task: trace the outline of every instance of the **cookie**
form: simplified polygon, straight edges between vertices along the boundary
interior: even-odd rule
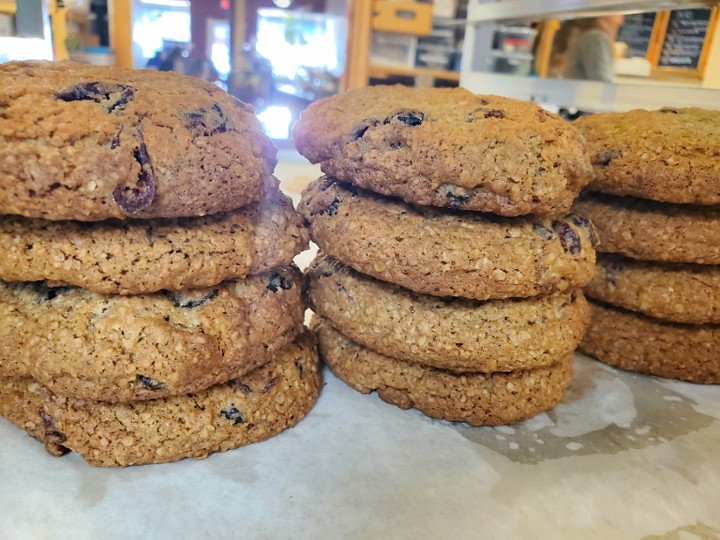
[[[476,95],[464,89],[448,89],[375,86],[350,91],[310,104],[292,131],[297,150],[314,163],[320,162],[322,171],[330,176],[382,194],[397,196],[411,203],[494,213],[505,216],[516,216],[531,213],[539,215],[565,215],[583,186],[589,182],[591,170],[583,137],[568,123],[534,104],[497,96]]]
[[[720,325],[694,325],[666,322],[643,315],[590,301],[591,311],[591,324],[579,348],[583,352],[607,364],[622,369],[703,384],[720,384],[720,357],[717,352],[720,347]]]
[[[309,225],[311,237],[325,253],[367,275],[402,286],[419,293],[441,296],[454,296],[480,300],[495,298],[526,297],[571,289],[588,283],[594,270],[593,230],[588,221],[576,215],[557,220],[536,218],[502,218],[470,212],[451,211],[414,206],[325,178],[310,184],[304,192],[298,209]]]
[[[52,455],[61,455],[68,451],[78,452],[90,465],[112,467],[176,461],[188,457],[203,459],[213,452],[223,452],[240,446],[267,439],[297,424],[310,410],[316,401],[320,386],[317,352],[312,338],[307,334],[278,352],[270,362],[238,379],[192,394],[136,403],[116,404],[59,397],[30,378],[0,378],[0,414],[43,443]]]
[[[211,83],[173,73],[88,65],[69,62],[11,62],[0,66],[0,213],[47,219],[92,221],[110,218],[146,218],[198,216],[234,210],[258,199],[264,178],[270,175],[276,163],[276,150],[250,108]]]
[[[498,300],[483,302],[454,298],[441,298],[417,294],[401,287],[367,277],[329,258],[319,256],[308,269],[308,294],[311,308],[341,333],[359,344],[400,360],[455,371],[488,372],[507,371],[553,365],[560,358],[572,353],[581,339],[589,320],[589,309],[582,293],[578,291],[518,300]]]
[[[593,167],[593,180],[589,186],[591,190],[618,195],[627,195],[666,202],[712,205],[720,204],[720,112],[695,108],[666,108],[653,111],[637,110],[621,113],[608,113],[585,116],[574,123],[587,139],[587,146]]]
[[[596,249],[601,252],[617,253],[639,260],[709,264],[720,264],[720,207],[706,207],[694,205],[679,205],[660,203],[629,197],[618,197],[594,194],[583,195],[575,204],[574,211],[589,219],[595,227],[599,243]]]
[[[344,337],[325,322],[317,321],[316,326],[321,357],[337,377],[356,390],[366,394],[376,390],[380,398],[403,409],[416,408],[425,414],[434,418],[463,422],[473,425],[500,425],[524,420],[555,406],[571,382],[572,372],[572,354],[567,355],[552,366],[506,373],[459,373],[403,362],[359,345]]]
[[[0,216],[0,250],[4,255],[0,260],[0,279],[7,281],[32,281],[49,280],[51,285],[75,285],[103,294],[135,294],[152,293],[162,289],[181,290],[208,287],[228,279],[239,279],[290,264],[294,256],[308,246],[309,236],[290,200],[276,188],[269,190],[261,201],[227,213],[201,217],[145,220],[107,220],[102,222],[52,221],[10,216]]]
[[[286,268],[235,282],[225,282],[215,287],[183,292],[167,292],[138,296],[103,296],[76,288],[48,288],[41,284],[0,284],[0,376],[30,376],[59,395],[115,402],[153,399],[192,392],[241,376],[268,361],[271,355],[293,339],[303,328],[302,276],[297,269]]]
[[[675,322],[700,324],[707,323],[720,323],[720,266],[643,262],[615,255],[599,254],[594,278],[585,290],[588,296],[616,306],[643,313],[659,319]]]

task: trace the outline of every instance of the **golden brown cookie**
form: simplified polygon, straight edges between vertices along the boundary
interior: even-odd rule
[[[592,226],[580,215],[557,219],[502,218],[471,212],[453,211],[414,206],[322,177],[310,185],[303,193],[298,210],[309,224],[311,237],[325,253],[367,275],[402,286],[416,292],[438,296],[454,296],[482,300],[493,298],[526,297],[567,290],[586,284],[592,277],[595,255],[592,245],[594,237]]]
[[[50,285],[75,285],[103,294],[135,294],[152,293],[162,289],[179,290],[207,287],[228,279],[239,279],[290,264],[295,256],[308,246],[309,236],[289,198],[279,192],[276,180],[261,201],[231,212],[204,217],[144,220],[107,220],[102,222],[52,221],[0,215],[0,250],[4,255],[0,260],[0,279],[7,281],[32,281],[49,280]]]
[[[172,73],[91,65],[68,62],[11,62],[0,66],[0,214],[14,214],[43,219],[95,221],[110,218],[144,218],[198,216],[234,210],[258,199],[263,180],[272,173],[276,160],[276,150],[261,128],[252,108],[231,97],[213,83]]]
[[[0,284],[0,376],[29,376],[58,394],[86,399],[119,402],[153,399],[192,392],[241,376],[268,361],[272,354],[294,339],[303,329],[302,274],[295,268],[286,268],[234,282],[229,281],[212,288],[181,292],[166,292],[137,296],[102,296],[79,288],[48,288],[41,284]]]
[[[636,259],[642,260],[707,264],[720,264],[720,207],[659,203],[642,199],[595,194],[585,194],[575,203],[574,211],[590,220],[595,227],[598,239],[597,251],[601,252],[618,253]]]
[[[714,205],[720,204],[720,112],[695,108],[666,108],[652,111],[638,109],[629,112],[596,114],[583,117],[573,124],[586,136],[594,174],[589,190],[619,195],[627,195],[666,202]]]
[[[720,267],[712,265],[703,265],[642,262],[616,255],[598,254],[595,277],[585,289],[587,296],[604,302],[672,322],[701,324],[706,323],[720,323]]]
[[[666,322],[640,314],[590,301],[592,317],[589,328],[579,348],[583,352],[605,363],[622,369],[704,384],[720,384],[720,357],[717,352],[720,347],[720,325],[693,325]]]
[[[572,125],[534,104],[497,96],[476,95],[464,89],[412,88],[397,86],[374,86],[350,91],[310,104],[292,132],[298,151],[314,163],[320,162],[324,174],[385,195],[397,196],[411,203],[495,213],[506,217],[532,213],[539,215],[565,215],[583,186],[589,182],[591,169],[585,150],[585,141]]]
[[[112,467],[176,461],[188,457],[202,459],[214,452],[223,452],[240,446],[267,439],[297,424],[310,410],[316,401],[320,386],[317,352],[312,338],[306,334],[276,353],[270,362],[238,379],[197,393],[136,403],[116,404],[61,397],[29,378],[0,378],[0,414],[43,443],[50,454],[58,456],[68,451],[78,452],[90,465]]]
[[[400,360],[455,371],[486,372],[507,371],[553,365],[559,359],[572,353],[582,338],[589,320],[589,309],[581,292],[577,291],[517,300],[474,301],[457,298],[441,298],[414,293],[406,289],[358,273],[346,266],[326,257],[318,257],[308,270],[308,292],[311,308],[341,333],[359,344]]]
[[[357,391],[369,393],[376,389],[380,398],[403,409],[416,408],[431,417],[477,425],[497,425],[511,423],[526,419],[555,406],[571,382],[572,372],[572,353],[560,359],[553,366],[503,373],[457,373],[400,361],[359,345],[344,337],[324,321],[320,320],[314,325],[318,336],[321,357],[328,365],[334,374]]]

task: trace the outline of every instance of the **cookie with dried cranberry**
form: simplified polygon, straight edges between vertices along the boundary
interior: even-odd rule
[[[237,209],[259,198],[263,180],[273,172],[277,151],[263,132],[252,108],[234,99],[214,84],[173,73],[79,64],[70,62],[13,62],[0,65],[0,214],[15,214],[42,219],[95,221],[110,218],[145,218],[199,216]]]
[[[586,137],[594,174],[589,189],[610,194],[634,196],[663,202],[714,205],[720,204],[720,112],[695,108],[666,108],[652,111],[640,109],[622,113],[608,113],[585,116],[574,123]]]
[[[176,461],[188,457],[202,459],[214,452],[222,452],[269,438],[297,424],[310,410],[316,401],[320,387],[317,352],[312,337],[305,333],[294,342],[275,352],[272,359],[263,366],[227,383],[191,394],[129,404],[90,401],[58,396],[29,377],[0,377],[0,414],[43,443],[50,454],[58,456],[70,451],[78,452],[90,465],[113,467]]]
[[[579,290],[524,299],[498,300],[482,302],[457,298],[441,298],[414,293],[401,287],[365,276],[327,257],[317,257],[307,271],[310,307],[345,336],[360,344],[400,360],[460,372],[485,372],[508,371],[552,365],[560,358],[572,353],[581,339],[589,320],[589,307]]]
[[[80,288],[49,288],[40,283],[0,284],[0,376],[30,376],[59,395],[114,402],[146,400],[198,391],[240,376],[268,361],[272,354],[294,339],[303,329],[304,306],[301,289],[302,276],[296,268],[286,268],[236,281],[227,281],[215,287],[181,292],[162,292],[146,295],[99,295]]]
[[[325,253],[360,272],[423,294],[459,297],[480,300],[533,296],[571,289],[588,283],[594,270],[595,254],[593,247],[594,233],[591,225],[583,217],[571,215],[565,218],[502,218],[484,214],[410,205],[401,201],[322,177],[304,189],[298,210],[309,224],[311,237]]]
[[[634,312],[591,301],[591,323],[581,344],[579,350],[609,365],[627,370],[704,384],[720,384],[720,357],[717,352],[720,347],[720,324],[682,324],[664,321]]]
[[[323,173],[385,195],[397,196],[411,203],[494,213],[505,216],[566,214],[581,188],[589,182],[591,169],[585,150],[585,141],[572,125],[534,104],[497,96],[476,95],[464,89],[445,89],[374,86],[351,91],[313,103],[301,116],[292,133],[298,150],[312,162],[320,162]]]
[[[563,356],[550,366],[508,372],[474,373],[458,373],[402,361],[379,353],[349,340],[324,321],[318,319],[315,323],[321,357],[335,375],[357,391],[367,394],[375,390],[381,399],[402,409],[415,408],[434,418],[463,422],[473,425],[498,425],[518,422],[550,409],[556,405],[570,384],[572,375],[572,353]]]
[[[706,264],[720,264],[720,206],[708,206],[662,203],[631,197],[620,197],[595,193],[586,193],[575,203],[574,211],[590,220],[594,225],[599,243],[596,249],[601,252],[616,253],[641,260]]]
[[[0,216],[0,250],[4,255],[0,260],[0,279],[7,281],[49,281],[51,286],[74,285],[103,294],[147,294],[163,289],[180,290],[209,287],[228,279],[239,279],[290,264],[294,256],[307,247],[309,242],[308,234],[290,199],[279,191],[276,180],[269,185],[260,201],[230,212],[201,217],[142,220],[108,220],[100,222],[52,221],[12,216]]]
[[[662,263],[639,261],[620,256],[600,253],[597,260],[596,271],[592,281],[585,289],[586,295],[601,301],[667,321],[698,324],[709,323],[720,323],[720,267],[713,265]]]

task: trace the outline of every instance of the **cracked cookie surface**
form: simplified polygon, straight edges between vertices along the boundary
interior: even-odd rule
[[[0,376],[30,376],[59,395],[115,402],[146,400],[197,391],[242,375],[268,361],[271,355],[302,331],[304,307],[301,288],[302,276],[296,268],[285,268],[237,281],[228,281],[212,288],[134,296],[100,295],[78,288],[50,288],[41,283],[0,284]]]
[[[239,279],[290,264],[294,256],[308,246],[309,239],[300,217],[294,210],[291,200],[279,191],[275,180],[267,187],[261,200],[234,211],[205,217],[144,220],[107,220],[102,222],[52,221],[10,216],[0,216],[0,250],[4,255],[0,260],[0,279],[7,281],[33,281],[48,280],[50,285],[75,285],[103,294],[139,294],[155,292],[162,289],[180,290],[212,286],[227,279]]]
[[[473,425],[499,425],[517,422],[534,416],[555,406],[570,384],[572,376],[572,354],[559,358],[553,366],[502,373],[458,373],[401,361],[366,348],[348,339],[320,319],[314,322],[321,357],[335,375],[357,391],[367,394],[375,390],[381,399],[402,409],[415,408],[434,418],[463,422]]]
[[[67,398],[56,395],[29,377],[0,377],[0,414],[43,443],[50,454],[58,456],[69,451],[77,452],[91,465],[113,467],[176,461],[188,457],[202,459],[214,452],[222,452],[266,439],[297,424],[312,408],[317,399],[321,383],[318,368],[318,357],[313,337],[305,333],[294,342],[275,352],[269,362],[239,378],[196,393],[129,404],[116,404]]]
[[[298,210],[309,224],[311,237],[325,253],[360,272],[423,294],[460,297],[479,300],[532,296],[567,290],[585,284],[591,279],[596,255],[593,248],[594,233],[591,225],[582,217],[573,215],[558,219],[542,218],[504,218],[483,214],[415,206],[326,178],[322,178],[310,184],[303,192]]]
[[[580,290],[518,300],[499,300],[482,302],[456,298],[441,298],[417,294],[403,288],[362,275],[330,258],[320,256],[314,261],[307,272],[310,307],[344,335],[362,345],[404,361],[460,372],[485,372],[508,371],[552,365],[560,358],[572,353],[581,339],[589,321],[589,308]]]
[[[698,383],[711,384],[720,384],[720,356],[716,353],[720,347],[720,325],[714,324],[697,325],[672,323],[630,311],[591,301],[591,323],[585,336],[579,347],[580,351],[612,366],[622,369]]]
[[[713,265],[644,262],[620,256],[598,253],[596,271],[592,281],[584,288],[587,296],[607,303],[651,316],[663,320],[682,323],[720,323],[720,267]]]
[[[589,219],[594,225],[598,239],[597,251],[622,254],[632,258],[641,260],[706,264],[720,264],[720,207],[663,203],[631,197],[621,197],[587,192],[574,204],[574,211]]]
[[[652,111],[640,109],[622,113],[604,113],[585,116],[573,123],[587,138],[587,146],[593,167],[593,180],[587,189],[617,195],[627,195],[665,202],[715,205],[720,204],[720,112],[695,108],[666,108]]]
[[[397,196],[410,203],[496,213],[503,216],[565,214],[582,187],[590,180],[590,166],[583,137],[570,124],[536,105],[502,97],[475,95],[463,89],[419,89],[402,87],[375,86],[347,92],[313,103],[302,114],[292,133],[298,150],[312,162],[319,162],[325,174],[382,194]]]
[[[110,218],[144,218],[198,216],[234,210],[258,199],[264,179],[271,174],[276,162],[276,150],[268,137],[264,135],[252,108],[234,99],[217,86],[201,80],[172,73],[94,66],[69,62],[11,62],[0,66],[0,213],[55,220],[95,221]]]

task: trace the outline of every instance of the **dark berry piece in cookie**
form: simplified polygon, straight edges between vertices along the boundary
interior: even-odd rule
[[[287,278],[279,273],[273,273],[271,276],[270,281],[267,287],[270,291],[275,292],[281,289],[284,290],[288,290],[292,288],[293,284],[292,280]]]
[[[182,293],[170,291],[166,291],[165,294],[175,307],[182,308],[194,308],[202,305],[216,296],[220,292],[216,289],[209,291],[192,292],[188,291]]]
[[[119,185],[113,191],[113,199],[120,208],[129,214],[135,214],[149,206],[153,201],[155,196],[156,186],[152,162],[147,150],[141,130],[137,129],[136,134],[138,146],[133,155],[135,159],[140,166],[140,172],[135,187],[130,187],[126,185]]]
[[[591,161],[593,165],[608,166],[612,160],[617,158],[622,157],[622,153],[617,150],[608,150],[610,151],[605,151],[595,154]]]
[[[161,390],[166,388],[166,385],[163,383],[146,376],[142,375],[138,375],[137,379],[142,385],[151,390]]]
[[[487,118],[491,118],[504,119],[506,116],[504,111],[497,109],[489,109],[491,110],[484,111],[484,117]]]
[[[553,231],[542,225],[538,224],[533,224],[533,231],[544,240],[548,241],[554,239],[555,235]]]
[[[581,240],[572,228],[562,221],[554,221],[552,225],[554,230],[558,235],[563,248],[566,252],[572,255],[576,255],[580,253],[582,249],[581,246]]]
[[[413,127],[421,125],[425,118],[424,112],[416,111],[402,111],[386,117],[383,124],[388,124],[394,121],[397,121],[409,127]]]
[[[262,392],[263,394],[269,392],[273,387],[277,385],[279,379],[278,377],[274,377],[263,386]]]
[[[117,109],[123,108],[134,96],[135,89],[126,85],[113,83],[91,82],[76,85],[63,90],[55,94],[56,98],[66,102],[77,101],[94,101],[105,106],[108,112],[113,112]]]
[[[354,141],[359,139],[363,137],[367,130],[371,127],[377,126],[380,122],[375,119],[368,119],[363,121],[356,127],[352,131],[350,135],[350,139]]]
[[[234,404],[230,404],[230,407],[226,409],[222,409],[219,413],[223,416],[228,420],[232,421],[234,425],[244,424],[245,420],[240,412]]]
[[[592,224],[588,219],[583,216],[577,214],[573,214],[567,217],[574,225],[584,228],[588,231],[588,236],[590,240],[593,247],[597,245],[598,241],[596,233],[594,228]]]

